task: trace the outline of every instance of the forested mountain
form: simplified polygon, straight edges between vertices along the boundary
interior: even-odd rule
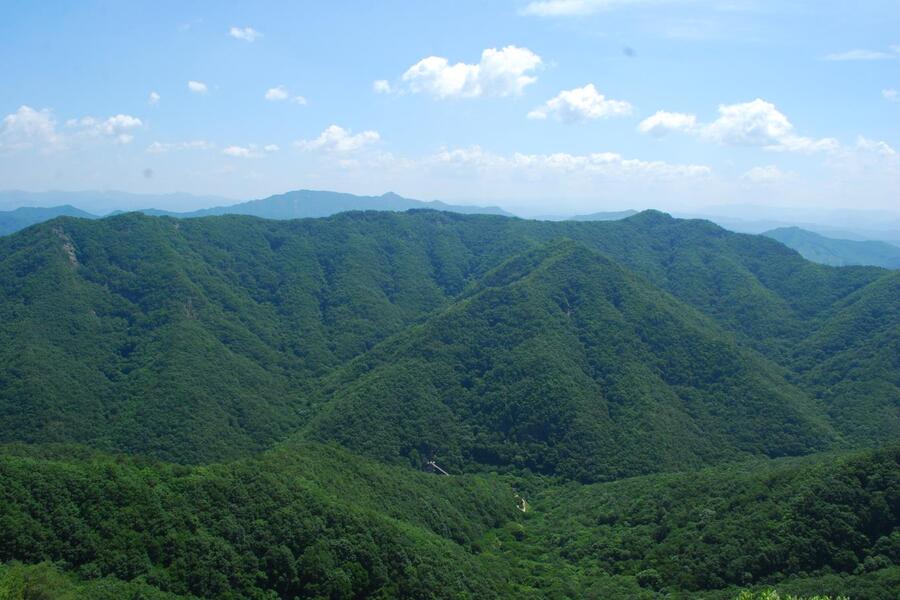
[[[852,593],[855,598],[887,598],[900,587],[897,549],[900,479],[896,449],[848,456],[847,450],[897,445],[900,434],[900,277],[896,270],[816,265],[774,240],[648,211],[618,221],[556,222],[415,210],[350,212],[319,219],[272,220],[236,215],[182,219],[130,213],[94,220],[60,217],[0,239],[0,442],[9,443],[0,454],[0,561],[22,561],[0,569],[0,589],[56,581],[78,597],[211,597],[232,598],[485,597],[733,597],[739,586],[787,585],[786,591]],[[452,474],[448,477],[419,472],[430,459]],[[525,496],[529,512],[515,510]]]
[[[742,349],[712,321],[578,243],[567,241],[546,244],[513,258],[486,274],[472,291],[438,315],[366,353],[321,386],[322,402],[331,401],[310,427],[318,439],[336,439],[350,448],[383,459],[436,454],[456,470],[470,470],[475,464],[495,467],[511,466],[588,481],[700,465],[748,454],[775,456],[806,453],[832,446],[836,434],[809,397],[786,381],[781,370],[761,356]]]
[[[881,241],[862,241],[838,239],[828,237],[796,227],[786,227],[767,231],[762,234],[777,240],[800,253],[806,259],[823,264],[838,266],[849,265],[871,265],[894,269],[900,268],[900,247]]]
[[[73,441],[189,462],[233,457],[262,446],[329,412],[322,381],[334,386],[404,343],[418,362],[425,359],[418,348],[452,344],[457,331],[476,332],[453,314],[475,304],[497,303],[496,321],[513,320],[513,335],[498,350],[497,360],[541,362],[549,344],[564,344],[567,354],[556,354],[553,372],[577,377],[564,387],[602,414],[622,401],[629,412],[637,409],[616,381],[631,378],[625,390],[655,390],[634,396],[646,402],[668,388],[667,406],[693,427],[730,406],[735,396],[781,398],[774,404],[798,417],[783,420],[796,430],[784,445],[758,439],[721,446],[705,435],[707,423],[696,434],[724,457],[727,448],[772,455],[889,438],[897,434],[895,358],[854,375],[841,394],[820,390],[825,363],[837,370],[880,336],[895,341],[898,323],[892,273],[872,268],[834,269],[810,264],[779,244],[760,237],[730,234],[708,223],[675,220],[659,213],[643,213],[621,222],[555,223],[431,212],[400,213],[346,213],[329,219],[276,222],[241,217],[177,220],[129,214],[97,221],[57,220],[1,240],[0,369],[0,435],[4,440]],[[507,393],[486,364],[474,364],[487,339],[460,338],[458,383],[479,399]],[[881,314],[854,337],[840,336],[847,348],[836,348],[828,332],[864,326],[852,313]],[[867,411],[843,410],[841,419],[829,419],[829,406],[864,394]],[[723,412],[712,432],[769,430],[768,425],[730,422]],[[631,353],[632,368],[604,359],[600,353],[613,351],[612,340]],[[587,301],[596,303],[562,322],[552,306]],[[571,280],[552,278],[543,260],[572,272]],[[498,288],[492,278],[532,265]],[[704,453],[695,448],[671,465],[689,464]],[[478,429],[500,417],[479,413]],[[710,353],[710,360],[689,360],[698,349]],[[484,337],[495,336],[494,322],[486,322]],[[564,237],[576,245],[545,244]],[[350,382],[353,389],[379,372]],[[819,369],[813,380],[802,376],[809,368]],[[533,427],[552,427],[540,416]],[[489,426],[486,435],[508,436]],[[417,385],[427,382],[413,369]],[[851,353],[840,361],[836,349]],[[396,333],[385,348],[377,345]]]

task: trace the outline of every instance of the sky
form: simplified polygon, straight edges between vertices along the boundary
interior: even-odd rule
[[[524,214],[569,214],[647,207],[682,211],[717,205],[760,204],[785,207],[900,210],[900,2],[893,0],[552,0],[320,2],[6,1],[0,8],[0,190],[119,190],[137,193],[184,192],[243,200],[304,188],[377,195],[389,191],[419,199],[497,205]]]

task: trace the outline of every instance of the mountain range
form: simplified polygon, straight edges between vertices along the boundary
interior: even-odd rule
[[[549,221],[418,209],[404,211],[348,211],[326,217],[280,220],[233,214],[185,219],[131,212],[98,219],[58,217],[0,238],[0,558],[0,589],[69,589],[78,598],[461,598],[734,598],[742,586],[892,599],[900,583],[900,271],[868,266],[833,267],[814,263],[769,237],[732,233],[707,221],[678,219],[654,210],[615,220]],[[449,475],[422,473],[432,463]]]

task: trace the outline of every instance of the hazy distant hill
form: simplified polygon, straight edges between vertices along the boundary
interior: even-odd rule
[[[856,265],[870,265],[894,269],[900,267],[900,247],[882,241],[860,241],[831,238],[796,227],[784,227],[765,232],[761,234],[778,241],[797,251],[806,259],[823,264],[835,266]]]
[[[188,209],[200,206],[215,206],[237,201],[220,196],[204,195],[195,195],[186,193],[149,194],[102,190],[82,191],[58,191],[32,192],[17,190],[0,191],[0,210],[10,210],[22,207],[41,207],[70,205],[97,215],[104,215],[117,211],[127,212],[150,206],[163,210],[170,209]]]
[[[22,229],[31,225],[52,219],[61,216],[68,216],[86,218],[98,218],[94,215],[69,205],[63,205],[48,208],[40,207],[22,207],[9,211],[0,211],[0,235],[6,235]]]
[[[624,210],[622,211],[617,211],[599,212],[582,215],[577,215],[570,218],[569,220],[578,221],[611,221],[623,219],[638,214],[638,211],[634,210]]]
[[[488,207],[453,205],[437,201],[426,202],[403,197],[391,192],[378,196],[362,196],[340,192],[308,190],[297,190],[286,193],[227,206],[220,206],[188,212],[172,212],[149,209],[140,212],[156,216],[165,215],[185,218],[231,214],[248,215],[271,219],[286,219],[327,217],[337,213],[353,210],[373,210],[400,211],[425,208],[467,214],[488,214],[512,216],[498,207]]]

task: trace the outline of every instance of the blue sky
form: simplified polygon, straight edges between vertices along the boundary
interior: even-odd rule
[[[893,1],[654,0],[497,0],[489,2],[5,2],[0,16],[0,189],[110,189],[154,193],[181,191],[243,199],[307,187],[378,195],[389,190],[415,198],[498,204],[525,213],[560,213],[643,207],[684,210],[711,205],[750,203],[786,206],[900,209],[900,3]]]

